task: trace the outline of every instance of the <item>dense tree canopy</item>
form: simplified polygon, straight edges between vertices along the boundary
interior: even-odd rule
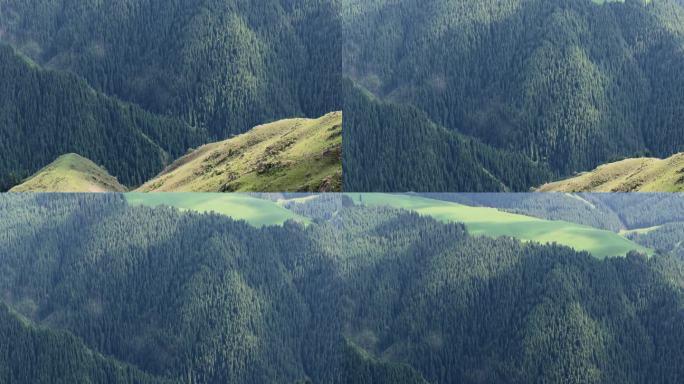
[[[684,78],[680,75],[684,69],[684,23],[684,7],[674,0],[607,2],[602,4],[589,0],[437,0],[428,2],[416,0],[342,0],[342,12],[344,35],[344,75],[384,102],[417,107],[436,125],[477,138],[493,147],[513,151],[529,160],[519,160],[517,178],[524,181],[529,171],[528,161],[548,165],[554,178],[592,169],[598,165],[614,159],[648,154],[662,158],[684,150]],[[450,163],[457,169],[460,163],[450,161],[454,156],[420,147],[411,167],[391,167],[395,159],[383,157],[382,145],[386,142],[387,130],[374,128],[378,124],[391,124],[397,127],[393,133],[410,142],[415,138],[391,117],[381,115],[378,123],[376,114],[353,107],[346,111],[348,142],[366,142],[367,155],[347,164],[348,184],[359,190],[373,186],[362,174],[382,172],[374,190],[417,190],[406,183],[385,189],[387,181],[409,177],[424,190],[442,190],[445,182],[451,191],[496,191],[500,189],[484,185],[476,175],[466,182],[444,179],[440,162]],[[443,134],[423,130],[420,124],[416,129],[423,135],[432,135],[422,141],[443,141]],[[521,190],[517,183],[509,182],[508,188]],[[468,151],[459,148],[459,156],[468,156]],[[435,163],[433,172],[424,171]]]
[[[0,380],[4,383],[29,383],[36,384],[73,383],[134,384],[154,384],[171,383],[175,381],[155,378],[134,368],[106,358],[88,349],[74,336],[64,332],[36,328],[29,325],[4,305],[0,304],[0,368]]]
[[[76,76],[37,68],[8,46],[0,45],[0,154],[0,191],[8,189],[65,153],[75,152],[96,162],[118,177],[121,182],[129,186],[139,184],[158,173],[169,160],[181,155],[190,147],[199,143],[204,135],[175,119],[153,115],[135,106],[124,103],[96,92]]]
[[[342,31],[336,3],[325,0],[266,0],[262,1],[186,0],[124,0],[106,1],[0,0],[0,191],[7,190],[63,154],[75,152],[100,164],[127,186],[138,186],[157,174],[173,160],[200,144],[226,139],[261,124],[292,117],[318,117],[341,108]]]
[[[119,195],[0,195],[0,298],[29,322],[79,337],[86,347],[155,376],[190,383],[230,382],[397,383],[470,383],[505,381],[515,383],[567,382],[572,383],[648,382],[661,383],[676,382],[682,376],[684,331],[684,263],[664,254],[648,259],[638,254],[602,260],[563,247],[526,244],[507,238],[471,237],[461,224],[447,225],[400,210],[354,206],[345,196],[303,200],[294,209],[318,218],[307,227],[294,223],[258,229],[218,215],[185,213],[168,208],[129,207]],[[28,340],[11,338],[11,342],[28,349]],[[11,362],[0,353],[0,372]]]
[[[214,138],[222,139],[231,134],[241,133],[258,124],[288,117],[300,116],[317,117],[340,109],[339,83],[341,74],[341,26],[334,2],[323,0],[236,0],[124,0],[106,1],[0,0],[0,38],[11,43],[42,66],[76,72],[98,90],[135,103],[152,112],[177,116],[192,126],[208,129]]]
[[[343,176],[346,191],[380,192],[385,191],[409,191],[432,192],[466,191],[470,192],[489,191],[523,191],[550,178],[551,173],[547,166],[533,162],[521,154],[492,147],[480,141],[446,129],[432,122],[424,112],[413,106],[382,102],[373,98],[346,80],[345,85],[345,99]]]

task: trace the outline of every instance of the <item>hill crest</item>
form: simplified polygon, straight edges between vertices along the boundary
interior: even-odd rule
[[[23,183],[12,188],[9,192],[124,192],[128,189],[122,185],[118,181],[114,176],[110,175],[107,171],[90,160],[74,153],[70,153],[61,156],[51,163],[24,181]]]
[[[281,120],[257,126],[246,133],[218,142],[206,144],[175,161],[160,174],[136,190],[140,192],[264,192],[268,191],[289,192],[328,192],[341,190],[342,168],[341,164],[342,146],[342,112],[333,112],[316,119],[297,118]]]

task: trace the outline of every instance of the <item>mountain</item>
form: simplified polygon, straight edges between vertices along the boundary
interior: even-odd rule
[[[258,2],[214,0],[121,0],[75,4],[69,0],[40,0],[28,2],[21,0],[1,0],[0,5],[0,39],[11,44],[41,66],[77,74],[97,90],[135,104],[153,113],[176,117],[189,125],[209,132],[211,138],[216,140],[244,132],[261,123],[294,116],[320,116],[328,112],[341,109],[339,87],[341,71],[341,29],[336,4],[327,0],[263,0]]]
[[[677,154],[667,159],[645,158],[633,158],[603,165],[592,171],[584,173],[569,179],[543,185],[538,188],[537,192],[684,192],[684,154]]]
[[[0,191],[6,191],[64,153],[77,153],[103,166],[129,188],[142,185],[191,148],[246,132],[256,125],[296,116],[316,118],[332,111],[341,110],[341,26],[336,3],[325,0],[267,0],[256,2],[212,0],[119,0],[104,2],[88,2],[76,5],[70,0],[38,0],[27,3],[21,0],[0,0]]]
[[[668,0],[652,1],[597,2],[588,0],[487,0],[483,1],[451,0],[422,1],[414,0],[341,0],[344,36],[344,76],[385,104],[414,107],[423,112],[434,124],[478,140],[494,148],[510,151],[551,171],[544,182],[555,180],[591,169],[612,159],[630,157],[647,152],[663,159],[684,150],[684,129],[680,123],[684,117],[683,71],[684,9],[681,1]],[[391,180],[409,179],[398,185],[401,191],[412,191],[415,184],[427,191],[497,191],[471,172],[468,164],[459,179],[445,181],[441,164],[457,156],[468,157],[468,151],[457,147],[451,152],[432,152],[426,147],[418,147],[416,163],[395,169],[378,146],[369,146],[366,156],[348,164],[347,190],[371,190],[372,182],[363,178],[364,172],[379,176],[373,182],[389,191],[396,191]],[[346,111],[348,142],[379,143],[385,140],[387,130],[368,130],[364,125],[375,114],[353,108]],[[410,142],[414,138],[390,117],[379,124],[394,125],[398,143],[405,137]],[[530,167],[523,160],[517,172],[509,173],[509,180],[525,179]],[[502,180],[510,190],[525,191],[542,183],[522,185]],[[427,141],[440,141],[443,134],[418,129]]]
[[[77,153],[103,166],[127,186],[138,185],[161,171],[171,159],[181,155],[190,147],[203,140],[203,134],[174,119],[154,115],[137,107],[107,96],[92,89],[86,82],[71,74],[42,69],[8,46],[0,45],[0,158],[0,190],[6,190],[20,182],[60,156],[69,153]]]
[[[106,170],[91,161],[73,153],[61,156],[53,162],[26,180],[21,184],[10,189],[10,192],[124,192],[128,189],[118,182],[116,178],[108,174]]]
[[[509,237],[493,238],[473,235],[460,223],[443,223],[406,210],[358,205],[341,194],[292,200],[290,210],[309,213],[314,220],[307,226],[292,222],[257,227],[217,214],[203,214],[166,207],[129,206],[124,196],[116,194],[6,194],[0,196],[0,298],[28,325],[78,341],[95,353],[134,367],[153,377],[184,383],[262,383],[266,382],[357,383],[405,383],[558,382],[581,383],[639,382],[670,383],[682,376],[684,262],[668,254],[657,254],[649,258],[636,253],[602,259],[561,246],[524,243]],[[1,344],[23,349],[36,339],[13,339],[0,332]],[[42,360],[74,357],[55,342]],[[11,354],[0,354],[0,365],[14,367]],[[663,207],[682,212],[672,200],[662,200]],[[11,382],[20,384],[33,382],[28,373]]]
[[[341,191],[342,173],[342,112],[334,112],[317,119],[288,119],[255,127],[246,133],[224,141],[204,145],[174,162],[160,174],[140,187],[137,191],[150,192],[223,192],[246,191],[256,192]]]

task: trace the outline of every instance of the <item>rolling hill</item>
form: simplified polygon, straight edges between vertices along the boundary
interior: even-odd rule
[[[462,223],[472,235],[495,238],[506,236],[522,241],[546,244],[555,243],[567,246],[580,251],[586,251],[598,258],[613,256],[624,256],[632,251],[648,254],[653,254],[652,250],[630,240],[617,232],[561,220],[551,220],[508,212],[500,209],[480,206],[473,206],[420,196],[373,193],[357,193],[318,195],[305,195],[301,197],[286,196],[277,198],[267,198],[257,195],[235,193],[230,194],[196,193],[128,193],[124,196],[131,206],[169,206],[184,210],[199,212],[212,212],[228,216],[236,220],[244,220],[255,226],[272,225],[282,225],[287,219],[307,224],[321,216],[314,214],[309,210],[300,211],[301,206],[306,204],[335,207],[334,201],[344,196],[350,197],[358,206],[389,207],[416,212],[444,223]],[[343,205],[335,208],[341,211],[350,205]],[[321,217],[331,218],[335,214],[328,214]]]
[[[603,165],[592,171],[580,174],[575,177],[543,185],[536,189],[537,192],[684,192],[684,154],[678,154],[666,159],[646,158],[633,158]]]
[[[412,195],[366,194],[348,194],[359,204],[374,206],[387,206],[411,210],[423,215],[432,217],[439,221],[449,223],[463,223],[471,234],[491,237],[508,236],[524,241],[538,242],[543,244],[554,243],[565,245],[580,251],[586,251],[597,257],[602,258],[610,256],[623,256],[632,251],[638,251],[644,253],[652,253],[652,251],[612,231],[598,229],[590,226],[577,224],[566,221],[540,219],[535,217],[507,212],[494,208],[466,205]]]
[[[287,119],[259,126],[246,133],[224,141],[204,145],[175,161],[160,174],[135,190],[141,192],[293,192],[301,191],[316,192],[333,192],[342,190],[342,112],[334,112],[317,119]],[[129,190],[104,169],[88,159],[76,154],[65,154],[12,188],[10,192],[123,192]]]
[[[108,174],[106,170],[91,161],[76,154],[67,154],[60,157],[49,165],[42,169],[19,185],[12,188],[9,192],[124,192],[127,190],[125,186],[121,185],[116,178]]]
[[[211,212],[227,216],[237,220],[243,220],[255,226],[281,225],[287,221],[291,220],[307,224],[310,220],[292,212],[271,201],[262,199],[245,194],[235,193],[227,194],[205,193],[128,193],[124,196],[130,206],[147,206],[152,207],[163,206],[172,207],[182,210],[203,213]]]
[[[246,133],[224,141],[204,145],[174,162],[158,176],[142,185],[137,191],[146,192],[246,192],[325,192],[342,191],[342,112],[334,112],[317,119],[288,119],[256,127]]]

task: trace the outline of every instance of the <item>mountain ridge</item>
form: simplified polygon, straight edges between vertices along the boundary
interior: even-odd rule
[[[342,112],[332,112],[316,119],[286,119],[257,126],[248,132],[220,142],[206,144],[175,161],[161,173],[137,189],[140,192],[161,192],[165,191],[188,192],[327,192],[342,191]]]

